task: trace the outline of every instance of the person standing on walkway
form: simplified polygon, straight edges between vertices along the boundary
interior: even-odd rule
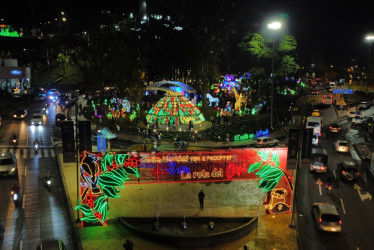
[[[200,205],[200,209],[203,210],[203,207],[205,195],[203,191],[204,190],[201,190],[198,195]]]
[[[147,145],[146,141],[144,141],[143,145],[143,149],[145,153],[147,150]]]
[[[226,143],[229,143],[230,141],[230,136],[228,132],[226,135]]]

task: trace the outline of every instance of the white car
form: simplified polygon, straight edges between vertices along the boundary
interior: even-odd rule
[[[312,217],[315,223],[318,230],[329,232],[341,232],[342,230],[342,222],[339,215],[337,208],[333,205],[325,203],[313,203],[312,208]]]
[[[31,120],[31,124],[34,125],[42,125],[43,122],[42,115],[41,113],[34,113],[32,116]]]
[[[349,152],[349,146],[348,141],[341,140],[337,140],[335,143],[335,150],[338,152]]]
[[[352,121],[351,121],[353,125],[358,125],[363,123],[364,119],[362,115],[356,115],[353,119],[352,117]]]
[[[353,109],[351,112],[350,110],[347,114],[348,118],[353,118],[357,116],[357,115],[361,115],[361,112],[356,110],[354,111]]]
[[[318,136],[314,134],[312,136],[312,145],[317,146],[318,146],[319,140]]]
[[[0,175],[5,176],[9,175],[16,176],[17,176],[17,161],[15,156],[12,152],[8,152],[0,155]]]
[[[258,147],[264,148],[267,147],[272,147],[277,146],[279,145],[279,141],[276,139],[275,139],[268,137],[258,137],[255,142],[255,146]]]

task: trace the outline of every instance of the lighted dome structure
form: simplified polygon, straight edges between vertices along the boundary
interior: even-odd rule
[[[200,124],[206,120],[203,115],[193,102],[184,96],[183,93],[178,92],[168,89],[166,92],[166,96],[156,103],[149,111],[146,117],[148,123],[151,124],[155,123],[163,125],[173,125],[171,124],[180,125],[186,125],[190,123],[190,121],[194,124]]]

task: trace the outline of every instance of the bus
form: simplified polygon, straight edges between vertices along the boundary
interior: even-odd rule
[[[316,134],[317,136],[321,136],[322,122],[322,121],[321,117],[312,116],[308,116],[310,117],[307,117],[306,126],[306,128],[312,128],[313,130],[313,134]]]

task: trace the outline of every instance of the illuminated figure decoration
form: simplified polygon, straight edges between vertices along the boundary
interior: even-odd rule
[[[218,107],[219,103],[219,101],[220,101],[218,97],[213,97],[211,94],[207,93],[206,95],[209,101],[209,106],[212,106],[212,103],[215,103],[215,107]]]
[[[261,188],[264,192],[268,192],[268,194],[274,190],[278,190],[279,188],[275,189],[284,175],[287,179],[290,189],[293,190],[292,182],[289,177],[284,170],[279,167],[280,163],[279,156],[276,151],[266,150],[260,150],[257,154],[261,157],[261,161],[254,163],[252,163],[248,169],[248,173],[252,172],[261,178],[258,188]],[[277,207],[277,203],[282,202],[284,203],[284,206],[279,206],[273,210],[274,207],[271,208],[272,213],[281,213],[288,212],[286,211],[289,206],[283,199],[278,202],[274,201],[273,205]],[[278,198],[279,201],[282,194],[284,198],[287,194],[287,191],[280,194],[280,191],[272,195]],[[269,203],[269,195],[264,203],[270,205],[271,201]],[[271,161],[270,165],[268,160],[272,160]],[[281,209],[278,212],[277,209]]]
[[[0,36],[13,37],[22,37],[22,33],[19,33],[13,29],[13,28],[8,25],[2,24],[0,24]]]
[[[158,124],[169,125],[176,124],[174,125],[184,124],[188,125],[191,120],[193,124],[200,124],[206,120],[203,115],[197,107],[188,99],[181,93],[170,90],[166,90],[166,95],[150,109],[146,117],[148,124],[152,124],[158,121]]]
[[[270,193],[270,200],[265,207],[266,211],[270,214],[273,214],[286,213],[290,212],[290,206],[286,204],[286,200],[287,190],[283,188],[274,188]]]
[[[234,87],[232,90],[235,95],[236,100],[235,103],[235,110],[237,111],[241,111],[242,107],[243,103],[245,107],[246,103],[246,96],[245,98],[241,92],[239,95],[237,91]]]
[[[80,167],[81,179],[80,183],[81,199],[78,206],[74,208],[81,211],[83,215],[81,219],[83,222],[96,223],[100,222],[104,226],[107,222],[109,206],[109,198],[119,198],[118,193],[121,191],[116,188],[122,188],[125,181],[129,179],[129,176],[134,175],[139,178],[139,174],[136,167],[140,165],[140,161],[139,159],[128,154],[114,153],[92,153],[84,152],[81,156],[81,162]]]

